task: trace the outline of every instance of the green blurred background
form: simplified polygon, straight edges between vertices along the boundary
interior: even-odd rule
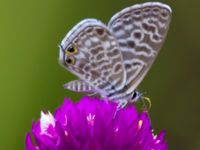
[[[24,149],[24,140],[26,132],[30,130],[32,119],[36,120],[40,115],[40,110],[51,110],[53,113],[57,106],[62,104],[64,96],[77,100],[81,98],[81,96],[63,89],[62,85],[66,82],[77,78],[58,65],[58,45],[67,32],[78,22],[85,18],[97,18],[106,23],[113,14],[126,7],[138,3],[147,2],[143,0],[50,0],[46,1],[36,0],[32,1],[28,0],[1,0],[0,5],[0,106],[0,150],[20,150]],[[157,59],[152,68],[139,87],[140,90],[148,93],[146,95],[152,99],[153,106],[150,111],[154,128],[158,131],[164,129],[168,130],[166,138],[169,144],[169,149],[184,150],[200,150],[200,144],[200,86],[200,40],[200,1],[194,0],[183,0],[179,1],[171,0],[160,1],[169,4],[173,10],[173,17],[168,36],[166,41]]]

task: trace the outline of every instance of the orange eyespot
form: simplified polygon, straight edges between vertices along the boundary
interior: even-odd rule
[[[65,61],[67,65],[74,65],[75,63],[75,59],[72,57],[68,57]]]
[[[73,55],[77,53],[78,52],[77,48],[73,45],[72,45],[68,47],[65,51],[66,54],[70,56],[71,55]]]

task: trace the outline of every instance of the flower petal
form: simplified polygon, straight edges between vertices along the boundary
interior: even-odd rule
[[[162,132],[156,136],[153,134],[151,126],[150,121],[146,112],[138,113],[133,105],[130,105],[118,111],[116,115],[117,104],[106,100],[100,100],[96,98],[90,98],[85,95],[80,102],[74,103],[70,99],[65,99],[63,105],[57,109],[54,115],[52,115],[49,113],[43,113],[40,120],[32,124],[32,134],[36,142],[32,142],[30,133],[27,134],[25,144],[26,142],[26,149],[29,150],[112,150],[110,149],[119,150],[152,150],[150,149],[159,150],[168,150],[167,145],[164,139],[165,131]]]

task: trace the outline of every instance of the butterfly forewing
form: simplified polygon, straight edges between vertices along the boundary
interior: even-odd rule
[[[138,85],[146,74],[150,68],[162,45],[166,36],[171,17],[171,9],[167,5],[156,2],[145,3],[140,5],[136,5],[127,8],[121,11],[112,17],[108,25],[109,28],[113,34],[117,39],[122,55],[127,77],[126,84],[124,88],[123,87],[123,92],[127,94],[133,92]]]
[[[126,79],[124,66],[123,66],[121,53],[119,50],[118,43],[115,38],[105,25],[99,21],[95,19],[85,19],[75,26],[67,35],[63,40],[60,47],[60,61],[62,65],[81,79],[91,85],[92,87],[105,96],[111,92],[115,91],[120,88],[125,84]],[[72,46],[76,49],[76,54],[68,54],[67,50]],[[72,65],[68,64],[72,60],[68,61],[70,59],[74,60]]]

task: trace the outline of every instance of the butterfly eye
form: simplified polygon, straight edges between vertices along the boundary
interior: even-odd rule
[[[138,94],[137,93],[135,90],[134,92],[131,99],[132,99],[132,100],[136,98]]]
[[[67,48],[65,52],[66,52],[67,55],[73,55],[77,53],[78,52],[76,47],[75,46],[71,46]]]
[[[66,60],[66,64],[70,65],[74,65],[75,63],[75,59],[71,57],[68,57]]]
[[[141,98],[142,95],[139,91],[135,90],[131,98],[132,103],[133,102],[137,102],[136,101]]]

